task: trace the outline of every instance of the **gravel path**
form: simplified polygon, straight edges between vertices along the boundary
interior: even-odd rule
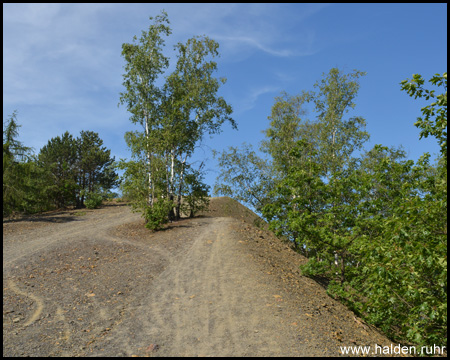
[[[28,221],[3,223],[3,356],[339,356],[338,345],[356,345],[359,340],[345,341],[328,326],[331,319],[306,312],[312,300],[300,300],[288,290],[282,276],[274,277],[257,246],[239,232],[243,229],[242,221],[228,217],[203,217],[172,224],[167,230],[151,233],[143,227],[142,220],[125,206],[107,206],[96,211],[65,212],[37,217]],[[359,341],[382,343],[385,339],[352,318],[349,312],[340,315],[354,331],[370,338]],[[301,287],[321,293],[316,302],[323,302],[325,292],[308,279]],[[324,308],[342,310],[331,298]]]

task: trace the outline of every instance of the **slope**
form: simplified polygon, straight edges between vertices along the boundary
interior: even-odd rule
[[[99,210],[82,212],[78,217],[74,212],[62,212],[50,218],[44,215],[4,224],[3,308],[4,356],[289,356],[340,356],[340,345],[390,345],[389,341],[373,329],[364,324],[342,305],[328,297],[321,286],[299,274],[297,266],[305,260],[267,230],[253,226],[258,217],[245,207],[228,198],[212,198],[209,212],[197,217],[170,224],[162,231],[153,234],[143,227],[143,220],[124,206],[108,205]]]

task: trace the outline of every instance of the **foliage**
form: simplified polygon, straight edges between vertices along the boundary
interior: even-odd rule
[[[76,195],[79,188],[77,181],[77,142],[70,133],[66,131],[62,136],[58,136],[49,140],[47,144],[40,151],[38,158],[38,162],[39,166],[45,169],[45,175],[48,182],[45,191],[48,198],[52,200],[56,208],[60,208],[76,205]]]
[[[214,156],[218,158],[218,164],[221,170],[214,187],[214,192],[216,195],[221,194],[225,196],[232,196],[237,200],[247,204],[259,211],[267,203],[271,201],[267,196],[269,190],[273,185],[273,172],[269,163],[256,154],[251,145],[243,144],[241,148],[233,147],[229,147],[228,151],[224,151],[220,154],[214,151]]]
[[[426,106],[421,109],[423,117],[418,117],[415,126],[421,129],[420,138],[429,136],[430,135],[436,137],[441,148],[441,154],[446,157],[447,153],[447,72],[445,72],[441,75],[436,73],[429,81],[431,84],[439,87],[443,87],[444,93],[435,96],[435,90],[428,90],[423,87],[425,81],[422,76],[418,74],[414,74],[412,80],[403,80],[401,83],[401,89],[407,92],[412,97],[413,95],[415,99],[424,97],[427,101],[431,98],[436,100],[431,104]]]
[[[366,120],[359,116],[344,119],[344,115],[356,107],[354,100],[357,95],[360,86],[358,80],[361,77],[366,75],[366,73],[355,70],[348,74],[342,73],[338,68],[332,68],[326,76],[324,73],[322,79],[313,86],[319,90],[317,93],[312,93],[312,100],[315,105],[315,110],[318,114],[316,122],[318,131],[313,137],[318,154],[318,158],[322,165],[322,170],[328,179],[336,171],[342,170],[350,159],[353,153],[361,149],[364,143],[369,139],[369,135],[365,130]]]
[[[419,118],[415,125],[422,129],[421,136],[434,135],[441,147],[441,154],[436,164],[430,164],[430,155],[426,153],[416,162],[406,159],[406,153],[400,148],[389,148],[379,145],[355,157],[356,151],[360,151],[368,136],[365,130],[365,120],[360,117],[344,119],[343,115],[355,106],[353,101],[359,87],[357,80],[363,73],[343,74],[335,68],[317,84],[318,93],[309,92],[293,97],[286,94],[276,99],[261,149],[270,156],[265,172],[273,177],[267,180],[262,178],[262,162],[248,145],[241,150],[234,148],[220,156],[221,171],[216,189],[233,197],[249,202],[257,197],[265,200],[259,208],[272,230],[290,240],[298,251],[309,259],[301,268],[303,275],[326,280],[328,293],[346,304],[367,321],[378,326],[396,341],[418,345],[447,344],[447,236],[446,101],[446,73],[431,80],[432,84],[445,88],[443,94],[436,96],[434,91],[424,90],[422,77],[416,74],[411,82],[404,81],[402,89],[417,97],[436,98],[435,102],[422,109],[423,118]],[[309,103],[313,104],[318,115],[315,121],[307,120],[305,106]]]
[[[39,166],[45,169],[48,183],[45,191],[48,198],[53,200],[57,208],[71,205],[80,208],[84,206],[85,194],[91,192],[96,188],[107,191],[117,184],[117,175],[113,168],[114,158],[110,158],[110,151],[103,146],[103,142],[99,137],[97,133],[89,131],[81,131],[79,138],[75,138],[66,131],[61,137],[52,138],[41,150],[39,154]]]
[[[23,145],[22,142],[18,141],[17,139],[19,135],[18,129],[22,126],[17,123],[17,112],[16,109],[6,122],[5,128],[3,132],[3,155],[11,158],[16,161],[23,161],[29,158],[32,149]]]
[[[113,187],[117,185],[117,175],[114,170],[113,166],[115,158],[110,156],[111,151],[105,147],[102,147],[104,141],[99,138],[97,133],[90,131],[81,131],[80,136],[77,140],[77,182],[79,191],[77,192],[76,203],[78,208],[83,206],[84,202],[84,193],[92,193],[97,187],[101,192],[102,188],[106,192]]]
[[[182,195],[186,185],[187,171],[190,167],[188,160],[205,135],[219,134],[223,122],[228,121],[235,128],[235,122],[230,116],[232,109],[218,93],[220,86],[226,82],[225,78],[217,79],[212,75],[218,70],[214,58],[218,56],[218,43],[205,36],[189,38],[186,42],[175,45],[177,56],[175,70],[167,76],[162,86],[157,86],[157,81],[169,65],[169,59],[163,55],[164,36],[169,36],[171,32],[167,15],[164,11],[155,17],[147,32],[143,31],[140,39],[133,37],[134,44],[123,44],[122,53],[126,62],[124,78],[125,92],[121,93],[120,104],[125,104],[131,115],[130,119],[133,123],[142,125],[143,130],[125,133],[126,142],[132,153],[132,162],[120,161],[120,167],[126,170],[122,184],[125,191],[133,201],[134,208],[150,215],[145,217],[151,221],[166,218],[158,215],[164,206],[155,204],[163,198],[174,205],[168,212],[169,219],[176,219],[180,217]],[[154,206],[159,208],[154,210],[148,208]]]
[[[102,146],[103,142],[96,133],[82,130],[80,138],[75,138],[67,132],[48,141],[47,145],[42,148],[37,156],[31,153],[32,149],[25,146],[17,140],[19,126],[16,117],[16,112],[6,122],[3,137],[3,216],[8,216],[15,212],[24,213],[33,213],[45,211],[55,208],[70,206],[83,207],[85,194],[96,189],[101,193],[107,193],[116,183],[117,176],[113,167],[114,158],[110,158],[110,151]]]
[[[268,117],[270,124],[269,128],[263,131],[267,140],[262,140],[260,149],[265,153],[270,155],[273,162],[272,167],[276,172],[276,177],[283,177],[287,172],[299,159],[291,157],[291,152],[296,146],[297,142],[301,139],[308,139],[311,141],[309,151],[314,151],[315,146],[313,139],[317,136],[318,128],[316,124],[306,119],[307,110],[304,105],[313,100],[312,92],[304,92],[300,95],[294,96],[284,93],[279,97],[275,97],[275,102],[271,110],[271,116]],[[304,151],[308,150],[304,147]]]
[[[274,202],[263,208],[263,213],[270,222],[272,229],[298,235],[295,239],[301,252],[310,259],[302,268],[302,274],[314,277],[324,277],[330,280],[329,293],[345,302],[368,321],[379,326],[393,337],[421,345],[446,341],[447,280],[446,239],[446,179],[436,175],[447,171],[442,167],[434,168],[429,165],[429,155],[425,155],[414,165],[412,161],[399,160],[388,148],[377,146],[369,153],[379,162],[371,162],[374,166],[371,172],[366,172],[363,160],[356,163],[348,170],[334,174],[328,183],[315,176],[310,176],[304,170],[296,168],[273,191]]]
[[[171,33],[167,13],[163,12],[154,19],[148,31],[143,31],[139,42],[134,35],[132,44],[126,43],[122,44],[122,55],[126,60],[124,79],[125,92],[120,93],[120,104],[125,104],[131,115],[130,119],[133,124],[140,124],[143,128],[143,133],[136,133],[125,134],[126,140],[131,149],[133,154],[137,154],[137,158],[146,163],[145,173],[148,189],[146,203],[152,207],[155,196],[155,186],[156,179],[153,162],[155,155],[160,153],[160,137],[157,131],[161,126],[161,118],[160,107],[162,95],[162,90],[155,84],[159,77],[169,65],[168,58],[163,55],[162,51],[164,44],[163,35],[167,36]],[[126,162],[122,162],[122,166],[126,166]],[[142,180],[136,179],[137,183]]]
[[[207,210],[209,205],[209,186],[202,182],[203,178],[203,172],[202,174],[203,163],[198,170],[193,169],[190,173],[186,174],[185,184],[186,182],[184,197],[183,196],[184,202],[182,205],[182,212],[189,214],[190,218],[194,217],[196,213]]]
[[[170,211],[173,207],[173,202],[166,199],[160,198],[155,202],[154,202],[153,206],[147,206],[145,209],[144,217],[146,221],[145,227],[152,230],[157,230],[161,228],[165,224],[169,222],[169,215],[168,215]]]
[[[31,148],[25,146],[17,139],[19,135],[18,129],[22,126],[17,123],[17,110],[10,116],[4,125],[3,140],[3,216],[8,216],[15,212],[33,213],[40,209],[41,191],[36,187],[38,180],[34,183],[34,179],[40,179],[41,170],[35,164]]]
[[[103,199],[102,194],[101,194],[97,192],[89,192],[88,194],[87,192],[85,203],[86,208],[90,209],[94,209],[100,207],[101,204]]]

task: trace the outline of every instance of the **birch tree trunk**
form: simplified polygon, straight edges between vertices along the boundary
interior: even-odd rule
[[[152,162],[152,155],[150,150],[149,137],[148,115],[145,115],[145,125],[146,147],[147,155],[148,187],[148,196],[149,196],[147,201],[149,206],[153,207],[154,192],[152,180],[152,168],[151,170]]]
[[[181,162],[180,179],[178,191],[177,201],[176,212],[176,218],[179,219],[181,218],[180,210],[181,208],[181,200],[182,196],[181,196],[183,188],[183,184],[185,168],[185,164],[187,160],[188,155],[187,153],[183,161]]]
[[[171,162],[170,167],[170,183],[169,181],[168,186],[169,194],[168,192],[169,200],[174,203],[174,195],[175,191],[174,186],[174,177],[175,173],[174,169],[175,163],[175,151],[176,150],[172,149],[170,155]],[[174,211],[174,208],[172,207],[169,213],[169,217],[170,221],[174,221],[177,217]]]

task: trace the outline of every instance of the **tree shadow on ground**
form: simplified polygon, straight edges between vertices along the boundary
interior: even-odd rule
[[[78,221],[82,219],[83,215],[76,215],[76,213],[70,213],[68,214],[64,211],[60,211],[50,214],[31,215],[27,216],[22,216],[19,218],[3,219],[3,223],[9,223],[32,222],[38,222],[59,223],[66,223],[74,221]]]
[[[77,221],[82,220],[83,216],[87,214],[87,212],[94,211],[96,210],[90,210],[85,207],[78,209],[68,207],[70,208],[65,208],[53,210],[47,212],[32,214],[18,214],[14,216],[7,218],[3,218],[3,223],[37,222],[61,223],[65,223],[73,221]],[[104,208],[129,206],[128,202],[105,202],[98,208],[100,209]]]
[[[179,228],[191,228],[201,226],[197,221],[194,225],[191,221],[196,220],[202,218],[209,218],[206,216],[199,215],[201,216],[196,216],[192,218],[188,217],[183,217],[178,220],[175,220],[166,224],[164,228],[157,230],[158,232],[162,232]]]

